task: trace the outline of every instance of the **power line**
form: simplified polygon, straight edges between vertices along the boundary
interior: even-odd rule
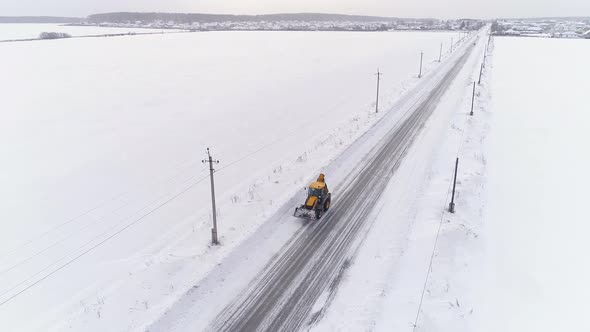
[[[424,297],[428,282],[432,269],[432,267],[438,243],[438,241],[444,218],[447,210],[443,209],[441,215],[435,239],[433,247],[431,256],[430,257],[429,264],[421,295],[415,319],[413,326],[413,332],[417,331],[416,330],[420,314],[423,304]],[[463,147],[465,131],[462,131],[460,142],[456,155],[457,159]],[[449,184],[445,201],[445,206],[447,201],[448,202],[451,189],[453,183],[452,180]]]
[[[98,221],[104,218],[97,218],[94,222],[90,222],[86,225],[79,229],[75,230],[58,240],[57,240],[26,258],[1,271],[0,270],[0,275],[6,274],[8,272],[37,257],[46,252],[52,248],[63,243],[74,236],[83,231],[94,225]],[[162,195],[154,200],[150,201],[147,205],[144,205],[136,211],[141,211],[161,199]],[[180,175],[181,174],[177,174],[165,180],[167,182],[171,179]],[[116,209],[115,211],[123,207],[130,205],[130,202]],[[61,228],[59,226],[54,228],[54,230]],[[36,238],[37,239],[41,238],[45,235],[43,235]],[[25,244],[17,249],[19,249],[27,245]],[[182,184],[185,184],[191,181],[186,181]],[[33,242],[34,241],[29,241],[29,244]],[[203,172],[202,170],[198,175]],[[128,220],[128,218],[123,220]],[[47,234],[51,231],[48,231]],[[95,237],[93,240],[97,238]]]
[[[143,216],[105,240],[81,255],[74,258],[63,266],[52,272],[47,276],[39,280],[23,290],[23,292],[27,290],[68,265],[72,263],[100,245],[120,233],[134,224],[135,224],[147,216],[183,194],[193,187],[207,179],[210,176],[206,176],[201,179],[182,192],[176,195],[162,205],[151,211],[146,215]],[[288,135],[284,135],[280,138],[270,143],[264,145],[254,151],[216,171],[218,172],[228,168],[260,152],[271,145],[275,144],[296,132],[297,132],[297,128],[291,131]],[[0,295],[0,296],[30,280],[35,276],[44,270],[44,269],[18,284],[14,287]],[[21,265],[33,258],[38,256],[50,248],[46,248],[39,252],[32,257],[27,258],[26,260],[19,263],[16,265]],[[101,236],[99,235],[77,249],[75,250],[82,248]],[[323,112],[322,116],[325,116],[337,109],[337,105],[329,112]],[[51,230],[46,232],[48,235],[52,231],[61,227],[60,225]],[[1,305],[9,301],[14,297],[12,297],[4,302],[0,302]],[[180,175],[178,174],[167,179],[168,180]],[[44,234],[36,238],[37,240],[47,234]],[[50,246],[52,247],[62,242],[61,241]],[[18,292],[15,297],[22,293],[22,292]],[[15,266],[8,269],[10,270],[17,266]],[[49,267],[56,263],[52,263]],[[29,241],[29,243],[34,241]],[[8,271],[3,271],[4,273]],[[125,195],[123,194],[119,196]]]
[[[86,216],[99,209],[111,202],[119,199],[132,192],[132,190],[128,190],[123,192],[104,200],[97,205],[70,219],[60,224],[53,227],[34,237],[32,237],[18,245],[12,249],[4,253],[0,254],[1,257],[5,257],[9,256],[13,254],[22,248],[27,246],[55,231],[65,226],[78,221],[82,217]],[[180,176],[184,173],[176,173],[171,176],[161,180],[157,180],[142,186],[150,186],[161,183],[168,183],[175,178]],[[194,160],[190,161],[186,167],[196,163]],[[185,168],[184,166],[179,168]]]
[[[274,145],[283,140],[290,137],[294,134],[300,131],[301,128],[309,125],[307,122],[301,125],[292,129],[278,138],[273,140],[269,143],[263,145],[258,148],[234,161],[227,164],[227,165],[216,170],[217,173],[220,172],[237,164],[244,160],[261,152],[267,148]],[[345,104],[348,100],[352,99],[352,97],[342,100],[338,105],[333,107],[328,111],[320,112],[319,116],[314,117],[315,121],[329,115],[339,108],[339,104]]]
[[[208,178],[208,176],[199,180],[164,202],[160,204],[126,226],[106,238],[70,260],[48,274],[29,285],[0,303],[0,307],[28,290],[71,264],[87,254],[123,232],[163,207],[187,192],[195,186]],[[0,296],[2,296],[32,279],[43,271],[43,269],[35,274],[9,289],[1,294]],[[94,238],[79,248],[78,249],[82,248],[97,238]],[[59,260],[52,264],[55,265]],[[44,269],[44,270],[50,267],[51,265]]]

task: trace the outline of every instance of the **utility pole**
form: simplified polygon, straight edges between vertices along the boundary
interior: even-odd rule
[[[213,164],[218,164],[220,160],[213,160],[209,150],[211,149],[207,148],[208,159],[202,160],[203,163],[209,163],[210,171],[211,188],[212,206],[212,212],[213,212],[212,216],[213,220],[212,237],[212,243],[215,245],[219,245],[217,228],[216,209],[215,197],[214,180],[214,171]]]
[[[453,51],[453,38],[451,37],[450,49],[450,53],[454,52]]]
[[[379,99],[380,81],[381,77],[383,74],[378,70],[378,71],[376,75],[377,77],[377,87],[376,104],[376,113],[378,113],[379,107]]]
[[[481,80],[484,67],[484,66],[483,62],[480,69],[479,79],[478,81],[478,85],[482,84],[481,83]]]
[[[422,72],[423,56],[424,54],[422,50],[421,52],[420,63],[420,67],[419,74],[418,78],[421,78],[422,76]]]
[[[473,85],[473,89],[472,100],[470,116],[473,116],[474,114],[474,102],[476,87],[476,82],[474,82]]]
[[[444,43],[441,43],[440,48],[439,58],[438,62],[440,63],[442,58],[443,44]]]
[[[455,202],[454,204],[455,193],[456,187],[457,175],[459,159],[457,156],[456,161],[455,170],[454,174],[454,178],[452,194],[452,198],[450,203],[449,204],[449,212],[454,213],[455,213]]]

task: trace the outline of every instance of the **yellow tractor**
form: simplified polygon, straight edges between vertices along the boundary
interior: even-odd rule
[[[324,174],[320,174],[317,180],[308,186],[308,195],[305,203],[295,209],[294,214],[295,217],[314,220],[319,220],[325,211],[326,212],[330,208],[331,200],[331,194],[329,191],[326,183]]]

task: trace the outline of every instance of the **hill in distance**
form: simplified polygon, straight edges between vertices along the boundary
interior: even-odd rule
[[[81,18],[63,17],[41,16],[0,16],[0,23],[65,23],[79,23],[85,20]]]

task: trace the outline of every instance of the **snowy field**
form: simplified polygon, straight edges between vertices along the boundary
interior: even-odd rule
[[[590,264],[586,256],[590,250],[587,202],[590,180],[586,174],[590,168],[590,153],[587,145],[590,140],[590,126],[588,82],[590,75],[590,42],[583,40],[497,38],[496,44],[492,83],[493,117],[491,124],[489,160],[489,204],[485,210],[485,244],[486,278],[482,286],[485,291],[482,331],[589,331],[590,323],[586,317],[590,293]]]
[[[161,32],[170,32],[174,30],[127,28],[113,28],[109,27],[83,26],[66,26],[62,24],[22,24],[0,23],[0,41],[3,40],[30,39],[38,38],[42,32],[54,32],[67,33],[72,36],[89,36],[111,34],[140,33]]]
[[[0,200],[5,203],[0,213],[3,229],[0,238],[0,318],[3,331],[60,329],[107,330],[127,330],[147,325],[269,217],[280,205],[302,189],[311,178],[381,117],[405,91],[416,84],[420,50],[425,51],[425,71],[435,68],[441,42],[447,46],[454,33],[353,33],[219,32],[0,44],[0,52],[6,60],[0,63],[2,99],[0,134],[2,162]],[[215,158],[221,159],[216,177],[222,247],[209,248],[210,220],[207,168],[201,164],[205,147],[211,147]],[[382,113],[374,115],[375,74],[378,66],[384,74],[380,102]],[[115,304],[127,311],[110,309]]]

